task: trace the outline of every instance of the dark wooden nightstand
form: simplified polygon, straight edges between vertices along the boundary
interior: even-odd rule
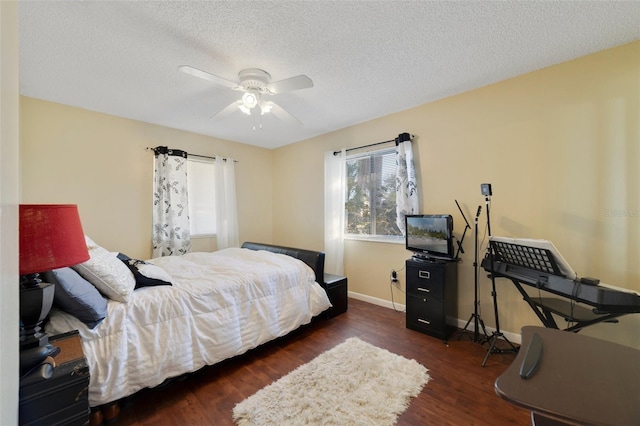
[[[46,425],[50,424],[85,425],[89,423],[89,406],[88,401],[89,369],[82,348],[80,336],[77,331],[71,332],[50,337],[49,342],[60,348],[60,353],[54,357],[56,366],[51,377],[47,379],[21,381],[19,397],[19,425]]]
[[[324,312],[327,318],[331,318],[341,313],[345,312],[348,308],[348,290],[347,279],[346,277],[324,273],[324,287],[333,306]]]

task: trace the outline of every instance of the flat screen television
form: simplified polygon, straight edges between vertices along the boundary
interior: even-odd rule
[[[429,259],[430,258],[450,260],[454,260],[453,227],[453,216],[446,214],[423,214],[419,215],[409,215],[405,216],[406,231],[406,249],[414,253],[413,257]]]

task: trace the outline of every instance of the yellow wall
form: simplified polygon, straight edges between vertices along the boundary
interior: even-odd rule
[[[422,193],[421,206],[423,213],[450,213],[454,215],[455,233],[460,238],[465,224],[455,204],[457,198],[471,225],[478,205],[484,206],[479,224],[483,234],[486,224],[485,201],[480,192],[480,183],[492,182],[491,227],[493,235],[551,240],[580,275],[598,277],[604,282],[640,292],[640,119],[640,41],[629,44],[344,129],[276,150],[274,158],[274,238],[282,244],[305,245],[312,248],[323,248],[323,152],[331,150],[353,147],[393,138],[400,132],[415,134],[414,151]],[[409,254],[402,245],[347,240],[345,248],[345,269],[351,291],[390,301],[389,276],[391,269],[400,270]],[[497,280],[501,329],[516,333],[526,324],[541,324],[509,281]],[[464,243],[465,253],[459,266],[459,318],[465,320],[473,311],[473,233],[467,232]],[[620,325],[599,324],[582,332],[640,348],[640,315],[629,315],[620,319]],[[481,315],[489,327],[494,325],[490,281],[481,273]],[[396,291],[395,300],[404,303],[404,295]]]
[[[144,148],[164,145],[200,155],[231,157],[239,161],[236,165],[236,178],[240,241],[248,239],[270,242],[272,238],[272,151],[265,149],[218,139],[25,97],[20,97],[21,128],[21,155],[22,203],[72,203],[78,205],[85,233],[109,250],[123,252],[133,257],[146,258],[151,257],[151,218],[153,154]],[[216,248],[215,241],[210,239],[198,239],[193,241],[194,250],[212,250]]]
[[[581,276],[596,276],[605,282],[640,292],[640,193],[638,189],[640,156],[640,41],[454,96],[271,151],[28,98],[21,98],[21,156],[22,202],[77,202],[86,232],[105,247],[139,257],[150,256],[151,154],[143,149],[148,146],[167,145],[200,154],[231,156],[239,160],[237,177],[240,238],[323,250],[323,152],[394,138],[401,131],[416,135],[414,149],[422,194],[421,206],[424,213],[453,213],[458,237],[462,234],[464,223],[454,203],[457,198],[471,223],[478,205],[482,203],[481,229],[487,222],[479,183],[490,182],[493,186],[491,221],[493,235],[550,239]],[[388,278],[391,269],[401,270],[408,255],[402,245],[347,240],[345,251],[345,269],[351,291],[383,300],[391,300]],[[497,281],[502,330],[517,333],[523,325],[540,323],[513,287],[506,281]],[[468,231],[465,240],[465,253],[459,266],[459,318],[465,321],[473,310],[473,231]],[[582,332],[640,348],[640,315],[627,315],[617,325],[600,324]],[[489,327],[494,324],[489,282],[481,272],[481,315]],[[404,295],[396,291],[395,302],[404,303]],[[203,244],[208,250],[216,245]]]

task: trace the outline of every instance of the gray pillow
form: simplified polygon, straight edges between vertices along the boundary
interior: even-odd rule
[[[100,294],[93,284],[86,280],[71,268],[61,268],[49,271],[42,274],[42,281],[51,283],[55,285],[54,304],[66,312],[74,316],[91,328],[95,327],[106,317],[107,311],[107,299]]]

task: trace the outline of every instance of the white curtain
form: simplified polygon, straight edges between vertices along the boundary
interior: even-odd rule
[[[187,153],[179,150],[172,150],[165,147],[155,147],[154,152],[154,194],[152,220],[153,224],[153,257],[187,254],[190,250],[191,244],[188,209],[187,170]]]
[[[343,149],[338,155],[334,155],[333,151],[325,153],[324,172],[325,190],[324,188],[325,230],[325,270],[329,273],[342,276],[344,275],[344,239],[345,215],[346,171],[346,151]]]
[[[218,250],[229,247],[239,247],[239,237],[237,215],[237,209],[235,183],[235,163],[234,159],[215,157],[214,162],[215,185],[214,190],[215,198],[217,246]]]
[[[405,215],[418,214],[419,210],[418,190],[417,186],[415,168],[410,137],[409,133],[401,133],[396,140],[397,144],[396,195],[396,223],[404,236],[406,234],[405,223]]]

